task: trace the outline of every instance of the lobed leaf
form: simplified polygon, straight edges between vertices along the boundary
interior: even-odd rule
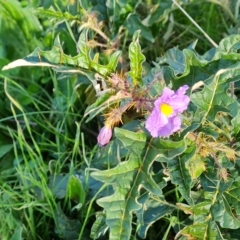
[[[90,237],[94,239],[96,239],[100,237],[100,236],[105,234],[108,229],[108,227],[105,221],[105,215],[102,213],[98,213],[100,212],[96,213],[96,219],[92,226],[91,230],[91,234]]]
[[[172,159],[176,157],[182,153],[186,150],[186,144],[185,140],[178,141],[166,140],[158,138],[155,139],[154,138],[151,144],[151,148],[148,153],[155,154],[159,161],[163,161],[167,159],[168,160]]]
[[[114,168],[109,170],[93,172],[91,176],[98,180],[112,185],[114,189],[114,194],[100,199],[96,202],[106,210],[106,222],[110,229],[110,239],[113,240],[117,239],[126,240],[131,237],[133,213],[141,209],[143,205],[139,203],[138,199],[140,196],[140,189],[142,188],[155,195],[160,195],[162,194],[161,190],[152,177],[150,173],[150,168],[154,160],[148,156],[148,152],[152,145],[146,144],[146,136],[142,133],[135,133],[125,130],[116,128],[115,133],[116,137],[123,142],[124,146],[130,151],[128,160],[119,164]]]
[[[106,213],[106,222],[110,229],[110,239],[113,240],[118,239],[125,240],[129,239],[131,232],[132,212],[138,210],[141,206],[136,199],[138,195],[138,187],[134,184],[134,180],[138,172],[138,168],[140,165],[139,159],[131,157],[127,162],[120,163],[117,167],[112,169],[104,171],[94,172],[90,175],[98,180],[105,182],[114,184],[115,193],[111,196],[102,198],[96,202],[105,209]]]
[[[240,64],[238,63],[226,69],[219,70],[216,75],[208,79],[204,85],[204,89],[202,91],[195,93],[191,95],[191,101],[203,111],[204,111],[204,116],[201,121],[202,123],[206,120],[213,121],[216,115],[219,111],[228,113],[234,117],[237,113],[237,107],[238,105],[236,101],[227,94],[227,91],[229,87],[229,82],[236,80],[234,77],[240,75]]]
[[[194,239],[199,240],[197,239],[206,240],[221,240],[225,239],[223,235],[221,233],[217,224],[211,221],[206,221],[202,223],[198,223],[185,227],[181,232],[181,234],[187,237],[187,239]]]
[[[133,152],[137,155],[141,155],[141,153],[144,148],[146,141],[146,135],[143,133],[135,133],[131,131],[123,129],[117,128],[114,129],[116,137],[123,143],[124,147]]]
[[[168,167],[170,176],[172,183],[178,185],[178,188],[181,194],[188,203],[188,204],[192,205],[193,204],[193,200],[191,196],[191,189],[192,179],[190,174],[186,166],[186,164],[195,154],[196,149],[193,145],[193,147],[188,148],[184,154],[180,156],[177,156],[167,162]]]
[[[139,236],[143,239],[147,238],[146,237],[147,232],[149,228],[153,223],[167,215],[172,213],[172,212],[175,208],[170,204],[168,202],[164,201],[159,198],[155,197],[154,197],[147,199],[149,200],[144,199],[143,206],[136,214],[139,222],[140,226],[137,231]]]
[[[200,81],[204,82],[210,78],[214,75],[220,70],[227,69],[237,63],[239,62],[240,56],[237,52],[240,48],[239,35],[231,35],[221,41],[218,48],[214,48],[210,50],[201,56],[194,50],[196,42],[191,45],[187,48],[181,51],[177,47],[170,49],[165,53],[163,57],[157,59],[159,63],[162,67],[164,78],[167,84],[172,82],[174,89],[178,89],[181,86],[185,84],[192,86]],[[234,72],[233,73],[236,77],[240,73]],[[233,81],[237,81],[239,78],[237,79],[233,79]],[[164,66],[167,62],[168,66]],[[235,71],[238,69],[235,67]],[[229,73],[232,71],[230,69]]]

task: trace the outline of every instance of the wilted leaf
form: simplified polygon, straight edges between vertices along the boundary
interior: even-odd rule
[[[219,228],[216,223],[209,221],[208,221],[201,223],[197,223],[186,227],[182,230],[181,230],[180,234],[184,235],[189,240],[221,240],[225,239],[224,237],[219,230]]]
[[[191,176],[191,177],[193,180],[198,178],[206,169],[205,160],[201,156],[195,155],[194,157],[189,160],[186,164],[186,168],[187,168]]]

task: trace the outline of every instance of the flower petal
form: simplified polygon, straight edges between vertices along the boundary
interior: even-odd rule
[[[165,87],[162,92],[161,98],[160,96],[157,100],[156,100],[154,104],[156,108],[158,108],[159,110],[160,105],[165,102],[173,96],[174,96],[174,91],[170,89],[167,87]]]
[[[176,95],[182,95],[186,94],[186,91],[190,88],[186,85],[181,86],[176,92]]]
[[[168,104],[173,108],[174,112],[179,113],[181,113],[186,110],[190,101],[190,98],[188,96],[184,95],[179,95],[181,96],[176,95],[175,96],[168,100],[167,103]]]
[[[190,98],[186,95],[185,94],[189,87],[187,85],[183,85],[185,86],[180,87],[172,97],[167,100],[167,104],[168,104],[173,108],[176,113],[181,113],[186,110],[190,101]]]
[[[178,131],[181,127],[181,118],[178,116],[176,116],[170,119],[169,120],[169,121],[172,126],[172,131],[174,132]]]
[[[155,108],[154,109],[153,111],[146,121],[146,129],[150,132],[153,137],[158,137],[158,131],[164,126],[168,123],[168,121],[167,117]]]
[[[159,128],[158,135],[160,137],[167,137],[177,131],[181,128],[181,120],[179,116],[175,116],[173,117],[168,119],[168,123],[163,127],[160,130]]]
[[[187,95],[185,95],[189,87],[186,84],[177,90],[176,93],[170,89],[166,87],[163,90],[162,94],[154,103],[154,108],[152,112],[146,121],[146,127],[153,137],[166,137],[177,131],[181,128],[181,118],[177,115],[187,109],[190,99]],[[163,106],[167,106],[170,108],[166,110],[172,109],[171,114],[167,114],[170,112],[164,110]]]

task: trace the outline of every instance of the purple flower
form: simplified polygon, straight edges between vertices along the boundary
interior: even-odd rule
[[[181,87],[175,92],[167,87],[163,89],[162,95],[154,102],[154,108],[152,112],[146,121],[146,126],[147,130],[151,133],[152,137],[166,137],[177,131],[181,128],[181,120],[178,114],[186,110],[191,99],[185,94],[189,86],[185,85]]]
[[[97,138],[99,146],[102,147],[109,143],[110,140],[112,136],[112,129],[108,126],[104,126],[100,131],[100,132]]]

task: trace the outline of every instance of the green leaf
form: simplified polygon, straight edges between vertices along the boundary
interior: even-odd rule
[[[13,147],[13,145],[11,144],[7,144],[9,145],[4,145],[0,146],[0,157],[4,156],[4,155],[10,151]]]
[[[16,229],[15,230],[13,234],[10,239],[11,240],[22,240],[23,239],[22,235],[23,229],[23,227],[20,227]]]
[[[233,135],[238,135],[240,130],[240,112],[239,110],[237,114],[231,121],[233,127],[232,132]]]
[[[191,205],[193,204],[193,201],[190,194],[191,188],[192,179],[191,176],[186,167],[186,163],[194,156],[196,150],[194,146],[189,148],[188,148],[183,155],[175,157],[167,162],[171,180],[173,184],[179,185],[178,186],[178,188],[180,192],[186,201]]]
[[[234,117],[237,113],[237,107],[238,105],[236,101],[230,97],[227,93],[229,86],[229,82],[234,81],[236,76],[240,75],[240,64],[238,63],[226,69],[219,70],[216,75],[212,77],[207,80],[202,91],[195,93],[191,95],[191,101],[205,113],[201,121],[203,124],[206,120],[213,121],[216,115],[219,111],[228,113]]]
[[[146,135],[143,133],[137,133],[127,130],[118,128],[114,128],[115,136],[123,143],[124,147],[133,152],[137,154],[135,155],[140,155],[146,143]]]
[[[108,229],[108,227],[105,221],[105,214],[101,213],[97,212],[99,213],[96,213],[96,219],[92,226],[91,230],[91,234],[90,237],[94,239],[100,238],[99,237],[104,235]]]
[[[225,192],[224,196],[225,196],[229,204],[232,208],[232,212],[234,212],[238,217],[240,214],[240,177],[237,177],[229,189]]]
[[[132,0],[123,0],[119,1],[111,0],[106,0],[106,4],[107,8],[108,19],[111,23],[109,27],[111,28],[111,32],[113,36],[117,35],[119,31],[119,30],[124,24],[128,15],[135,9],[132,9],[136,6],[136,2],[135,2]]]
[[[86,122],[88,122],[92,119],[99,114],[104,112],[105,109],[110,108],[108,107],[116,101],[116,98],[114,102],[114,96],[112,97],[113,94],[110,92],[108,92],[98,97],[96,101],[92,104],[86,108],[84,115],[84,117],[89,117],[86,120]]]
[[[149,152],[149,153],[153,154],[159,159],[156,160],[161,161],[166,161],[166,159],[172,159],[176,157],[182,153],[186,150],[186,145],[185,140],[178,141],[164,140],[159,138],[155,138],[154,140],[153,138],[152,144],[151,142],[152,147]],[[153,150],[153,153],[152,152]]]
[[[239,62],[240,56],[237,51],[240,47],[239,39],[239,35],[232,35],[227,37],[221,41],[218,48],[214,48],[210,50],[201,56],[194,50],[195,44],[189,46],[188,48],[181,51],[177,47],[170,49],[166,52],[164,56],[158,59],[159,64],[163,65],[162,67],[164,78],[167,84],[172,83],[174,89],[178,89],[181,86],[185,84],[189,85],[190,87],[197,83],[201,81],[204,82],[209,79],[219,71],[223,71],[228,68]],[[232,72],[235,76],[239,74]],[[165,66],[167,62],[169,66]],[[233,79],[233,81],[237,81],[237,79]],[[231,75],[231,69],[229,73]]]
[[[98,151],[93,160],[91,163],[91,167],[96,168],[100,170],[104,170],[110,168],[112,168],[119,164],[120,159],[125,159],[128,154],[128,150],[122,146],[121,142],[120,142],[116,139],[112,140],[114,141],[110,141],[110,143],[99,151]]]
[[[140,165],[139,159],[131,157],[127,162],[120,163],[117,167],[112,169],[99,172],[94,172],[90,175],[98,180],[108,183],[112,183],[114,187],[115,192],[113,195],[99,199],[97,203],[105,209],[106,213],[106,222],[110,229],[110,235],[109,239],[113,240],[118,239],[124,240],[128,240],[130,236],[131,232],[132,212],[137,210],[142,206],[135,200],[138,195],[138,191],[137,186],[139,185],[133,184],[136,177],[137,179],[138,169]]]
[[[221,193],[220,192],[217,196],[215,204],[212,206],[211,210],[213,217],[215,221],[219,222],[220,226],[224,228],[226,228],[235,229],[240,228],[240,221],[233,213],[231,207],[226,199],[225,194]]]
[[[233,53],[232,56],[236,56],[234,57],[238,56],[235,54],[233,54],[238,52],[236,51],[240,49],[240,35],[238,34],[234,35],[232,35],[225,38],[220,42],[217,50],[222,53],[222,55],[228,56],[229,53]]]
[[[121,51],[117,51],[111,55],[109,59],[109,62],[107,66],[110,70],[112,72],[114,72],[116,69],[118,64],[118,60],[121,54]]]
[[[172,10],[172,5],[174,4],[170,1],[166,0],[162,0],[162,1],[154,5],[153,6],[151,10],[151,15],[150,13],[144,21],[148,26],[151,25],[155,24],[158,22],[162,21],[166,22],[169,18],[169,14]]]
[[[206,194],[206,200],[194,206],[191,210],[193,214],[194,219],[194,223],[188,226],[181,230],[181,234],[189,237],[203,239],[224,239],[216,222],[217,220],[222,227],[228,227],[233,228],[237,224],[235,228],[240,224],[234,223],[234,219],[232,218],[227,205],[221,203],[221,201],[219,202],[221,194],[218,194],[218,191]],[[224,205],[227,207],[224,210]]]
[[[91,59],[90,54],[90,47],[88,47],[86,43],[87,39],[86,34],[87,36],[87,31],[83,31],[80,36],[78,43],[79,50],[79,54],[73,57],[64,54],[60,41],[59,36],[55,40],[52,50],[48,51],[43,51],[38,48],[35,49],[35,51],[23,59],[20,59],[13,62],[4,67],[3,70],[7,70],[13,68],[23,66],[33,66],[50,67],[54,69],[55,71],[60,72],[80,73],[88,76],[92,72],[98,73],[103,76],[107,76],[114,72],[117,65],[118,58],[122,52],[119,51],[115,52],[110,58],[110,62],[106,65],[102,65],[95,61]]]
[[[237,216],[239,215],[239,187],[239,177],[235,180],[230,180],[226,183],[221,182],[216,178],[220,178],[215,170],[216,169],[210,169],[209,167],[205,181],[203,177],[201,183],[205,191],[204,194],[204,198],[198,203],[191,208],[188,208],[188,213],[192,214],[193,218],[193,224],[185,227],[180,233],[190,238],[190,237],[198,239],[224,239],[220,229],[219,224],[222,228],[229,229],[240,229],[240,222]]]
[[[60,199],[65,197],[66,193],[67,185],[69,180],[69,176],[67,175],[64,176],[60,175],[51,175],[49,179],[50,179],[49,186],[49,187],[53,193],[55,197],[60,198]]]
[[[132,77],[133,83],[135,86],[140,85],[142,85],[142,75],[143,69],[142,65],[145,60],[145,56],[141,53],[141,47],[139,43],[139,41],[140,31],[136,31],[133,36],[132,42],[131,43],[129,47],[129,52],[130,66],[131,70],[128,74]]]
[[[13,144],[11,143],[12,141],[6,137],[6,136],[2,134],[0,138],[0,158],[2,158],[6,153],[10,152],[13,147]]]
[[[80,182],[79,178],[75,177],[76,176],[71,176],[69,179],[68,183],[67,188],[68,195],[70,199],[74,200],[83,205],[85,201],[86,195],[81,182]]]
[[[178,47],[173,47],[175,48],[170,49],[165,53],[164,57],[158,59],[160,64],[168,63],[174,71],[175,76],[176,75],[184,73],[186,67],[187,67],[186,63],[186,59],[185,52],[178,49]]]
[[[147,232],[149,228],[153,223],[162,218],[166,215],[172,213],[172,212],[175,208],[169,204],[165,201],[161,200],[162,199],[155,197],[153,197],[148,199],[149,200],[144,199],[143,206],[136,214],[138,218],[140,225],[137,232],[139,236],[143,239],[147,238],[146,237]]]
[[[81,183],[83,188],[88,190],[88,194],[84,197],[86,197],[86,201],[88,201],[95,197],[95,196],[97,193],[99,194],[98,196],[100,197],[105,196],[105,195],[113,192],[111,187],[108,187],[101,191],[101,193],[99,193],[98,192],[100,188],[103,186],[103,183],[99,181],[98,181],[90,176],[86,176],[86,172],[82,169],[80,170],[79,170],[77,174],[74,175],[74,177],[78,178]]]
[[[79,220],[75,219],[70,219],[66,217],[60,206],[60,204],[58,204],[57,208],[55,211],[55,220],[56,218],[55,232],[59,237],[68,240],[77,239],[79,234],[81,225]]]
[[[225,239],[223,235],[222,235],[218,226],[216,223],[209,221],[207,221],[202,223],[198,223],[185,227],[182,231],[181,229],[181,234],[187,237],[187,239],[191,239],[212,240],[221,240]]]
[[[151,42],[152,43],[154,42],[154,38],[150,29],[146,26],[144,24],[140,19],[140,18],[137,14],[133,13],[132,13],[128,15],[125,25],[131,35],[135,35],[136,33],[136,31],[141,31],[142,35],[142,37]]]
[[[161,94],[165,84],[163,77],[163,75],[161,69],[158,67],[154,68],[152,68],[148,75],[143,78],[143,84],[146,86],[151,86],[148,93],[153,99],[157,97]]]
[[[45,16],[45,17],[54,18],[61,20],[79,20],[80,18],[80,16],[78,15],[74,16],[72,15],[68,12],[59,12],[57,11],[52,7],[48,9],[41,8],[37,8],[35,11],[36,14],[42,17]]]

